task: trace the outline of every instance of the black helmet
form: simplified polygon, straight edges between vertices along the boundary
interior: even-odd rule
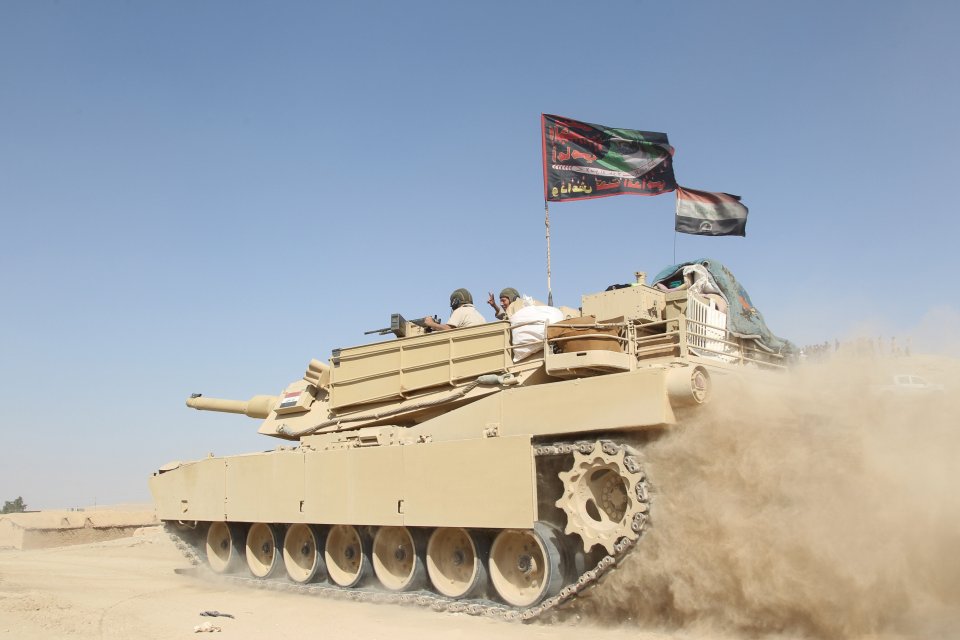
[[[468,290],[464,288],[459,288],[450,294],[450,303],[451,309],[455,309],[464,304],[472,304],[473,302],[472,296]]]

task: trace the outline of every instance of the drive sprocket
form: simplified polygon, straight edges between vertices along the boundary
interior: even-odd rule
[[[563,486],[563,495],[554,503],[568,515],[565,533],[579,535],[587,552],[598,544],[612,554],[616,542],[623,537],[636,540],[643,528],[648,507],[648,497],[644,474],[636,457],[628,450],[609,442],[597,442],[590,453],[583,453],[583,448],[574,451],[572,468],[558,474]]]

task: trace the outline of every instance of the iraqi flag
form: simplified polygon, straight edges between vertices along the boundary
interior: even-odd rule
[[[740,197],[725,193],[714,193],[683,188],[678,186],[676,190],[676,213],[675,230],[678,232],[697,235],[722,236],[745,236],[748,208],[740,202]]]

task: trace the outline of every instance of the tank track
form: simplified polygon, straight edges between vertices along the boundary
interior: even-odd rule
[[[297,584],[281,579],[262,579],[244,576],[209,574],[220,580],[267,590],[316,595],[349,601],[414,605],[448,613],[463,613],[515,622],[528,622],[573,599],[581,593],[594,586],[609,572],[615,569],[641,538],[649,520],[645,513],[637,513],[630,524],[636,538],[622,537],[614,544],[613,553],[606,554],[591,568],[586,570],[555,594],[534,606],[518,608],[488,600],[460,600],[425,591],[397,593],[365,588],[348,589],[324,584]],[[559,443],[534,445],[534,456],[553,456],[570,454],[576,451],[587,454],[593,451],[596,442]],[[191,564],[198,567],[205,567],[202,549],[179,535],[169,523],[164,523],[165,530],[176,546]],[[616,444],[610,441],[600,441],[607,454],[625,451],[630,464],[636,464],[635,451],[628,445]],[[640,499],[645,503],[649,501],[646,480],[642,477],[635,489]]]

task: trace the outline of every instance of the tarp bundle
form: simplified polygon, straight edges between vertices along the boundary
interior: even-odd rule
[[[513,361],[517,362],[543,349],[546,326],[564,319],[563,311],[553,307],[542,305],[524,306],[511,315],[513,354]]]
[[[703,258],[697,260],[676,264],[662,270],[654,277],[653,284],[663,289],[674,289],[684,284],[684,268],[699,265],[707,270],[715,285],[727,303],[727,331],[737,337],[754,340],[762,347],[772,352],[787,356],[793,355],[796,350],[793,344],[774,335],[767,326],[761,314],[753,305],[747,292],[739,283],[726,266],[712,259]]]

